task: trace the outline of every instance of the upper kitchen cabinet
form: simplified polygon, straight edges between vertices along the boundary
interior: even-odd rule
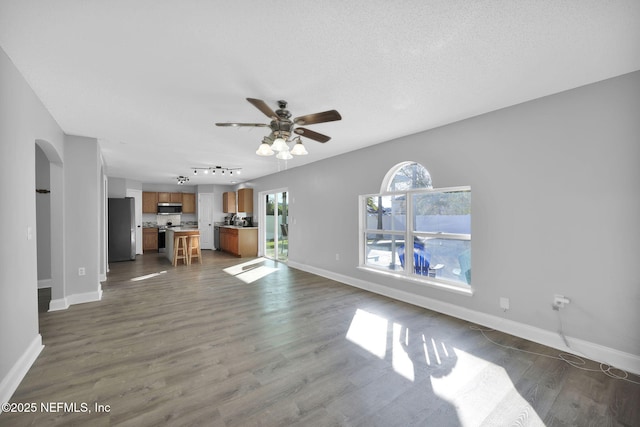
[[[236,196],[235,192],[224,192],[223,195],[223,212],[226,213],[235,213],[236,211]]]
[[[187,214],[195,214],[196,212],[196,201],[195,194],[193,193],[182,193],[182,213]]]
[[[182,203],[182,193],[159,192],[158,195],[158,202],[161,203]]]
[[[243,188],[238,190],[238,212],[253,213],[253,188]]]
[[[143,213],[156,213],[157,211],[158,197],[158,193],[154,192],[143,192],[142,195],[143,204],[142,209]]]

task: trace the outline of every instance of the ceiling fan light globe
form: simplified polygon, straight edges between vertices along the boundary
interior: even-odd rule
[[[262,156],[270,156],[274,154],[274,152],[271,147],[267,144],[265,143],[261,143],[256,153],[257,155]]]
[[[279,137],[274,140],[274,141],[271,148],[273,151],[287,151],[290,149],[289,148],[284,139],[280,137]]]
[[[292,150],[291,149],[291,154],[296,155],[306,155],[309,153],[308,152],[300,140],[294,146]]]

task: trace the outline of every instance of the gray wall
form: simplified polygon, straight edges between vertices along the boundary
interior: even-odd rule
[[[640,356],[640,336],[636,330],[640,322],[640,289],[636,266],[640,248],[640,166],[640,119],[640,71],[515,106],[259,179],[252,182],[256,192],[285,187],[291,192],[289,261],[356,281],[403,292],[418,301],[428,299],[483,315],[494,316],[554,333],[558,327],[558,313],[551,309],[552,296],[557,293],[570,297],[572,303],[560,313],[566,335],[633,355]],[[420,162],[430,171],[435,187],[472,185],[472,255],[474,296],[465,296],[358,270],[358,195],[378,192],[386,172],[396,164],[408,160]],[[512,308],[505,313],[499,308],[499,297],[509,297]]]
[[[99,273],[104,271],[100,264],[104,255],[104,217],[103,165],[97,139],[66,136],[4,53],[0,48],[0,196],[6,203],[0,204],[0,220],[6,225],[0,245],[0,401],[7,401],[41,350],[42,342],[38,327],[38,299],[37,294],[39,259],[50,267],[52,302],[59,309],[65,308],[70,304],[99,299],[100,293]],[[49,189],[49,235],[47,235],[47,218],[38,212],[35,189],[46,184],[48,174]],[[79,266],[86,267],[86,276],[78,276]],[[51,243],[47,252],[47,238]]]
[[[4,395],[10,389],[15,378],[22,372],[21,357],[29,358],[39,351],[40,337],[38,328],[36,220],[35,143],[39,139],[48,141],[50,150],[63,154],[63,133],[4,52],[0,48],[0,199],[0,219],[5,225],[0,242],[0,383],[8,387],[0,387],[0,401],[8,396]],[[28,229],[31,229],[31,239],[28,239]]]
[[[65,231],[66,269],[67,273],[66,282],[67,295],[95,293],[100,291],[100,253],[99,249],[101,244],[101,201],[102,187],[100,150],[96,139],[76,136],[65,136],[65,191],[68,196],[65,200]],[[77,270],[81,267],[85,268],[86,275],[80,277]]]
[[[127,180],[123,178],[118,178],[108,177],[108,198],[122,198],[126,197]]]

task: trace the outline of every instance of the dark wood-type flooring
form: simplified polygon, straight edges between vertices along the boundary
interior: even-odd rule
[[[161,426],[485,426],[640,426],[640,386],[595,372],[580,370],[556,359],[504,348],[493,344],[466,322],[367,292],[267,260],[242,260],[217,252],[203,251],[204,264],[174,267],[160,254],[145,254],[133,262],[112,263],[102,301],[71,306],[67,311],[40,313],[40,328],[45,347],[14,395],[11,402],[38,404],[36,413],[0,414],[0,426]],[[505,345],[554,357],[558,351],[498,332],[486,332],[490,338]],[[62,402],[69,406],[58,412],[41,411],[41,402]],[[598,364],[588,361],[586,367],[597,369]]]

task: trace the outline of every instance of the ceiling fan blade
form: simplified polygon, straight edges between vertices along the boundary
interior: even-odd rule
[[[258,123],[216,123],[216,126],[231,127],[269,127],[269,125],[268,124]]]
[[[294,129],[294,132],[299,135],[309,138],[322,143],[328,142],[331,138],[330,137],[316,132],[308,129],[298,127]]]
[[[294,119],[294,123],[298,125],[308,125],[327,122],[341,120],[341,115],[335,110],[330,110],[328,111],[301,116]]]
[[[259,99],[250,98],[246,98],[249,102],[257,108],[264,114],[268,117],[272,119],[276,119],[277,117],[276,113],[263,101]]]

